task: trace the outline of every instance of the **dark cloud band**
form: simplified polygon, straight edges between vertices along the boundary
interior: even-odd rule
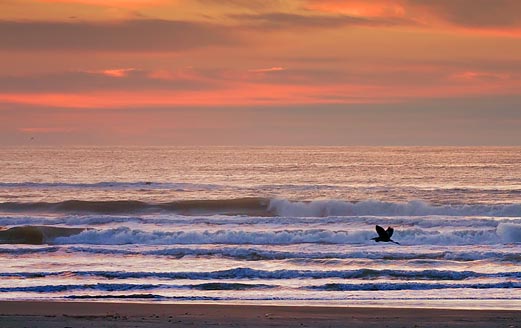
[[[207,46],[232,44],[238,41],[230,29],[224,26],[193,22],[156,20],[133,20],[113,23],[93,23],[81,22],[77,23],[55,22],[16,22],[0,21],[0,50],[41,50],[60,51],[64,50],[95,51],[134,51],[138,52],[169,51],[179,51]]]

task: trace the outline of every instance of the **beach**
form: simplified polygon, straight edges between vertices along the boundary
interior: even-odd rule
[[[0,325],[5,328],[30,327],[180,327],[188,326],[203,327],[375,327],[504,327],[521,327],[521,311],[400,308],[327,307],[283,306],[256,306],[204,304],[165,304],[73,302],[2,301],[0,305]]]

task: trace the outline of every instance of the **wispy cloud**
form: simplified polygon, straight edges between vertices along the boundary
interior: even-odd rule
[[[459,72],[453,74],[449,77],[454,80],[465,81],[486,81],[507,80],[512,77],[511,74],[502,72],[494,72],[472,71],[465,71],[463,72]]]
[[[126,77],[130,74],[129,73],[136,70],[135,68],[120,68],[118,69],[110,69],[102,70],[101,73],[107,76],[116,77]]]
[[[400,0],[373,0],[369,1],[363,0],[352,0],[348,1],[342,0],[305,0],[303,6],[307,9],[313,11],[326,12],[361,17],[406,17],[407,10],[404,1]]]
[[[514,26],[521,27],[521,17],[519,14],[521,11],[521,2],[517,0],[496,0],[492,1],[486,0],[475,0],[471,1],[459,0],[409,0],[405,2],[412,9],[425,9],[430,12],[435,14],[439,17],[457,25],[479,28],[502,27],[512,27]]]
[[[81,4],[86,5],[107,7],[116,8],[137,8],[160,5],[165,3],[167,0],[112,0],[108,1],[104,0],[36,0],[34,1],[45,3],[71,4]]]
[[[237,20],[244,26],[259,27],[267,29],[284,29],[307,28],[331,28],[351,26],[399,26],[416,24],[414,21],[398,17],[370,18],[336,14],[338,15],[324,14],[320,15],[312,14],[298,14],[278,12],[270,13],[230,15],[230,18]]]
[[[372,19],[401,19],[415,21],[423,28],[428,27],[440,29],[454,33],[481,33],[485,32],[489,33],[512,36],[521,36],[521,15],[521,2],[516,0],[499,0],[495,1],[485,0],[384,0],[365,1],[355,0],[351,1],[335,0],[307,0],[304,5],[307,9],[316,12],[347,15],[359,18]]]
[[[64,93],[84,91],[86,92],[99,90],[104,91],[168,90],[192,90],[215,89],[222,88],[214,80],[201,76],[197,71],[190,75],[177,71],[164,71],[164,74],[168,74],[168,78],[164,75],[160,79],[156,71],[150,71],[133,68],[125,68],[123,69],[106,69],[81,71],[63,72],[47,74],[12,76],[0,76],[0,90],[3,92],[22,93],[27,92],[40,92],[49,93],[60,92]]]
[[[277,66],[275,67],[264,68],[256,69],[251,69],[247,71],[255,73],[260,73],[275,72],[282,71],[286,70],[286,69],[282,67]]]
[[[235,44],[239,41],[231,28],[219,25],[197,22],[154,20],[129,20],[118,22],[75,22],[71,23],[55,22],[20,22],[0,21],[0,50],[33,50],[56,51],[106,51],[137,52],[180,51],[203,47]]]

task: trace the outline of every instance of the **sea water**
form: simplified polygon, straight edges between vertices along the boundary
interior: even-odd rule
[[[0,148],[0,227],[0,300],[89,300],[155,302],[210,302],[214,303],[359,306],[396,306],[521,309],[521,148],[491,147],[257,147],[143,147]],[[373,241],[376,225],[395,227],[393,239],[401,245]]]

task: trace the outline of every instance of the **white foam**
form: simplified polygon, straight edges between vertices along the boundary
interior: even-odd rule
[[[281,199],[271,199],[269,206],[269,210],[273,211],[280,216],[320,217],[333,216],[424,216],[433,215],[456,216],[487,216],[510,217],[521,217],[521,204],[495,205],[445,205],[435,206],[419,200],[411,201],[404,203],[396,203],[371,200],[356,202],[351,202],[332,200],[304,202],[293,202]]]
[[[0,216],[0,226],[31,225],[56,225],[85,226],[133,224],[173,226],[188,225],[210,226],[221,227],[227,225],[244,225],[260,227],[265,226],[298,226],[304,228],[308,226],[325,225],[330,226],[334,225],[341,226],[348,224],[352,227],[356,226],[361,227],[382,224],[396,226],[412,226],[426,229],[433,228],[493,228],[497,227],[499,223],[516,223],[521,224],[521,218],[468,217],[437,216],[414,216],[410,217],[404,216],[383,217],[379,216],[353,216],[309,217],[265,217],[213,215],[209,216],[186,216],[174,214],[116,216],[98,214],[100,215],[77,215],[53,217],[45,216]]]
[[[74,236],[63,238],[58,238],[53,242],[61,244],[87,244],[110,245],[135,244],[152,245],[185,245],[194,244],[283,245],[307,243],[326,244],[363,244],[374,243],[370,239],[376,235],[372,229],[347,231],[343,230],[312,229],[282,230],[203,230],[181,231],[148,231],[136,230],[125,227],[102,230],[88,230]],[[395,232],[393,239],[400,242],[404,245],[481,245],[500,244],[506,242],[521,242],[521,225],[505,224],[499,226],[500,229],[474,229],[441,231],[425,230],[413,228],[405,229]]]
[[[501,239],[503,242],[510,243],[521,243],[521,224],[505,223],[500,223],[497,228],[497,234]]]
[[[183,231],[169,232],[157,231],[149,232],[122,227],[113,229],[101,230],[89,230],[77,235],[73,237],[61,238],[57,238],[54,242],[62,244],[89,244],[110,245],[133,244],[165,245],[186,244],[267,244],[280,245],[306,243],[329,243],[333,244],[356,243],[360,243],[367,242],[373,233],[368,231],[357,231],[353,232],[341,231],[332,231],[319,229],[305,230],[254,231],[233,231],[229,230],[207,231]]]

